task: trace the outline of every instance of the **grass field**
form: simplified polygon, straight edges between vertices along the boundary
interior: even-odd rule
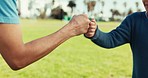
[[[17,71],[12,71],[1,57],[0,58],[0,78],[131,78],[132,72],[132,54],[130,48],[131,47],[127,44],[124,45],[113,49],[105,49],[98,46],[94,44],[89,40],[85,38],[81,35],[70,39],[61,45],[57,48],[51,53],[42,59],[31,65],[21,70]],[[22,20],[21,27],[22,25],[23,36],[24,42],[27,42],[43,36],[45,36],[54,32],[59,29],[64,25],[67,23],[63,21],[53,20]],[[107,32],[115,28],[121,23],[115,22],[110,22],[104,23],[106,22],[101,22],[97,24],[99,24],[99,28],[103,31]]]

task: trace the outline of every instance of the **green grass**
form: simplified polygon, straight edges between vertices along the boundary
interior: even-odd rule
[[[48,55],[40,60],[21,70],[17,71],[12,71],[1,57],[0,62],[0,77],[3,78],[131,78],[132,72],[132,56],[129,44],[124,45],[113,49],[105,49],[98,46],[94,44],[89,40],[85,38],[81,35],[70,39],[61,45]],[[66,22],[55,20],[22,20],[21,22],[24,42],[26,42],[45,36],[50,34],[56,31],[66,24]],[[107,32],[115,28],[121,23],[115,22],[111,22],[103,23],[105,22],[101,22],[99,23],[98,24],[100,29],[103,31]]]

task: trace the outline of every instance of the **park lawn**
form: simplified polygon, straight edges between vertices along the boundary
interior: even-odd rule
[[[1,57],[0,58],[0,78],[131,78],[132,72],[132,55],[129,44],[126,44],[122,46],[112,49],[105,49],[98,46],[94,44],[89,40],[85,38],[81,35],[70,39],[66,41],[66,42],[62,44],[51,53],[45,57],[31,65],[25,68],[18,71],[12,71]],[[66,21],[52,20],[28,20],[23,19],[21,22],[22,29],[24,42],[28,42],[35,39],[48,35],[56,31],[61,28],[67,23]],[[117,27],[120,23],[118,22],[102,22],[98,23],[100,29],[103,31],[107,32]]]

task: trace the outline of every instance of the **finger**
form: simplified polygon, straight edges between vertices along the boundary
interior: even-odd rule
[[[96,22],[95,17],[94,19],[93,17],[91,21]]]
[[[95,21],[95,19],[93,18],[91,18],[91,21]]]
[[[91,32],[87,34],[90,36],[95,35],[93,34],[95,33]]]
[[[88,32],[95,32],[96,29],[89,29]]]
[[[89,29],[96,29],[98,27],[96,26],[89,26]]]
[[[85,35],[88,37],[93,37],[94,35],[94,33],[86,33]]]
[[[89,27],[92,28],[96,28],[98,26],[96,24],[91,22],[90,24],[89,22]]]
[[[91,22],[88,18],[87,20],[89,24],[89,26]]]
[[[91,21],[89,24],[91,26],[95,25],[95,23]]]
[[[95,25],[97,23],[94,22],[90,22],[91,25]]]

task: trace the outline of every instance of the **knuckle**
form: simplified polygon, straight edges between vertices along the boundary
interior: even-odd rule
[[[96,26],[92,26],[89,28],[93,29],[96,29]]]
[[[81,14],[85,17],[88,17],[87,14]]]
[[[76,15],[72,16],[74,17],[78,16]]]
[[[85,21],[88,23],[90,23],[90,20],[88,19]]]
[[[90,24],[91,21],[88,19],[87,20]]]
[[[92,33],[88,33],[89,37],[90,36],[94,35]]]
[[[91,29],[89,30],[92,32],[95,30]]]
[[[96,32],[92,29],[90,30],[88,31],[92,33]]]

